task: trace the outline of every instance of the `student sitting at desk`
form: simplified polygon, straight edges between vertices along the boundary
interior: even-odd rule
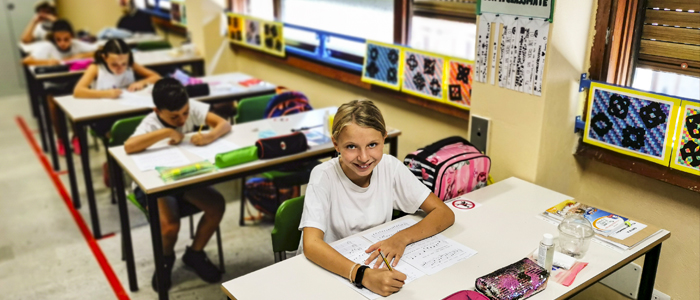
[[[40,1],[35,4],[35,14],[30,21],[23,32],[21,38],[21,42],[26,44],[47,39],[47,35],[51,29],[52,24],[56,19],[56,9],[52,1]]]
[[[191,143],[198,145],[207,145],[231,130],[231,126],[228,122],[209,111],[209,105],[196,101],[189,101],[185,88],[176,80],[172,78],[165,78],[156,82],[152,92],[155,110],[144,118],[133,134],[124,144],[125,152],[129,154],[142,151],[161,140],[168,139],[171,145],[180,143],[184,139],[184,134],[195,131],[200,125],[205,124],[212,128],[208,133],[192,135]],[[218,282],[221,278],[221,274],[217,267],[210,262],[203,249],[219,225],[225,209],[223,196],[210,187],[189,190],[179,195],[165,197],[157,199],[160,218],[166,274],[167,281],[162,284],[163,288],[169,289],[171,285],[171,272],[175,260],[174,247],[179,232],[180,224],[177,201],[187,201],[202,210],[204,214],[199,223],[192,245],[188,247],[182,259],[186,266],[190,267],[204,280],[210,283]],[[144,193],[137,186],[134,192],[138,201],[148,210]],[[157,291],[161,286],[156,286],[155,272],[152,281],[152,287]]]
[[[58,65],[68,60],[86,58],[92,57],[97,46],[75,39],[73,29],[70,23],[65,20],[58,20],[53,23],[49,39],[52,43],[46,43],[39,46],[28,56],[22,61],[26,65]],[[54,129],[58,137],[57,146],[57,151],[59,155],[65,155],[65,150],[61,141],[65,138],[59,130],[56,104],[54,102],[53,95],[62,95],[69,94],[73,87],[72,83],[64,83],[60,84],[48,83],[46,87],[48,94],[48,106]],[[73,149],[76,154],[80,154],[80,144],[76,137],[72,137],[72,141]]]
[[[336,113],[332,128],[332,141],[340,156],[315,167],[312,171],[306,193],[302,218],[298,228],[303,231],[301,249],[307,258],[324,268],[347,279],[359,287],[364,287],[385,297],[399,290],[407,277],[399,271],[379,267],[383,259],[378,259],[373,268],[358,265],[343,256],[328,244],[392,220],[392,209],[399,209],[407,213],[413,213],[419,208],[426,212],[427,216],[415,225],[396,234],[390,238],[375,244],[366,250],[368,257],[364,264],[369,264],[379,255],[377,249],[381,249],[392,266],[396,266],[408,244],[436,234],[454,224],[454,214],[443,202],[424,185],[395,157],[383,154],[384,143],[387,133],[383,117],[377,107],[369,100],[354,100],[341,106]]]
[[[134,62],[133,54],[127,44],[122,39],[110,39],[101,49],[95,52],[94,59],[94,63],[88,67],[83,75],[76,85],[73,91],[74,98],[119,98],[124,88],[132,92],[143,89],[149,84],[153,84],[161,78],[157,73]],[[91,124],[92,129],[100,136],[107,136],[114,122],[99,122]],[[103,175],[105,184],[109,186],[109,182],[106,162],[103,166]],[[136,81],[137,76],[143,79]],[[58,113],[51,111],[52,115]]]

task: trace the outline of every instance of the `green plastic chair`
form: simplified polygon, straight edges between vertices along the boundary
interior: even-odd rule
[[[122,145],[134,132],[145,116],[138,116],[119,120],[112,125],[111,132],[111,137],[109,142],[110,146],[115,146]],[[179,209],[182,217],[189,217],[190,229],[190,234],[191,238],[194,238],[194,231],[193,214],[197,213],[201,211],[192,204],[183,202],[184,203],[179,203],[180,208]],[[217,228],[216,233],[217,242],[219,257],[219,263],[222,273],[225,272],[223,254],[221,240],[220,228]],[[146,219],[150,222],[148,211],[138,202],[134,193],[129,193],[126,198],[141,211],[145,215]],[[115,200],[115,190],[113,187],[112,192],[112,196]]]
[[[146,42],[141,42],[136,45],[135,48],[141,51],[148,51],[155,50],[168,49],[172,48],[170,42],[166,41],[148,41]]]
[[[255,97],[246,98],[239,101],[236,114],[234,118],[236,124],[253,121],[260,120],[264,118],[264,112],[266,108],[269,101],[275,95],[263,95]]]
[[[273,229],[271,233],[272,245],[275,257],[275,263],[286,259],[286,251],[296,251],[299,245],[301,237],[301,233],[298,229],[301,219],[304,203],[304,196],[290,199],[281,204],[276,213]]]

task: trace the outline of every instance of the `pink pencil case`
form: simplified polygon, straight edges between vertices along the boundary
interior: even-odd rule
[[[471,291],[463,290],[458,292],[457,292],[443,299],[444,300],[489,300],[488,298],[479,293],[475,291]]]
[[[78,71],[87,69],[87,67],[95,61],[91,58],[87,58],[83,59],[79,59],[73,60],[66,62],[66,65],[68,65],[70,71]]]
[[[520,300],[525,299],[545,289],[549,275],[547,271],[536,263],[528,258],[524,259],[497,270],[487,275],[477,278],[475,285],[477,290],[492,300]]]

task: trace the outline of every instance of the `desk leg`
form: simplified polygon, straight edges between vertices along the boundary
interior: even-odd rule
[[[646,253],[645,256],[644,262],[638,294],[637,299],[642,300],[651,300],[654,288],[655,281],[655,277],[657,272],[658,263],[662,244],[659,244]]]
[[[240,199],[241,203],[240,207],[240,211],[239,226],[245,226],[245,184],[246,178],[242,176],[241,181],[241,190]]]
[[[75,172],[75,165],[73,161],[72,152],[70,147],[70,143],[67,139],[62,141],[65,150],[67,150],[66,161],[69,177],[71,191],[71,195],[73,203],[75,209],[79,209],[81,206],[78,187],[77,186],[77,180]],[[58,115],[60,127],[59,129],[63,134],[67,134],[68,130],[66,124],[65,114],[63,110],[59,110]]]
[[[135,266],[132,243],[132,239],[130,233],[130,224],[124,191],[123,172],[121,168],[114,160],[111,155],[108,154],[108,160],[112,185],[116,195],[120,218],[122,238],[122,246],[123,256],[126,261],[129,284],[129,287],[132,292],[138,291],[137,277],[135,271]]]
[[[40,140],[42,145],[42,149],[44,153],[48,153],[49,151],[48,145],[49,145],[48,141],[47,140],[48,138],[46,133],[47,129],[44,123],[43,110],[42,105],[39,99],[34,96],[36,98],[32,101],[34,101],[37,107],[37,114],[36,118],[37,118],[40,136]]]
[[[390,146],[390,155],[397,157],[398,141],[398,137],[394,137],[390,139],[389,138]]]
[[[37,94],[40,97],[39,101],[42,101],[43,105],[41,105],[43,116],[43,121],[45,130],[44,134],[46,135],[49,149],[50,149],[54,170],[59,171],[60,169],[55,141],[54,142],[53,126],[51,120],[51,114],[48,101],[49,101],[48,97],[49,96],[42,92]],[[66,156],[71,155],[69,150],[67,150],[71,148],[66,148]],[[69,136],[66,136],[66,139],[69,140]],[[42,88],[43,91],[43,85]]]
[[[163,255],[163,248],[161,231],[159,219],[159,212],[157,198],[151,195],[146,194],[149,215],[152,240],[157,283],[165,282],[165,267]],[[164,288],[158,288],[158,299],[163,300],[168,300],[168,291]]]
[[[87,143],[86,126],[79,123],[76,129],[81,149],[81,161],[82,165],[89,208],[93,232],[93,236],[97,239],[101,239],[101,232],[99,222],[99,218],[97,210],[91,174],[89,158],[89,151]]]
[[[200,77],[205,75],[205,73],[204,62],[202,61],[200,62],[199,62],[192,64],[192,71],[194,74],[194,76]]]

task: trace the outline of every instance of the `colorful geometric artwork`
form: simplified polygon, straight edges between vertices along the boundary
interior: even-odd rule
[[[676,124],[677,110],[680,105],[679,99],[608,85],[592,82],[589,95],[589,103],[586,126],[584,133],[584,142],[618,152],[661,164],[667,165],[671,155],[672,143],[672,137]]]
[[[401,73],[402,47],[391,45],[367,40],[365,60],[363,65],[362,76],[361,80],[363,81],[395,90],[399,90],[401,83],[400,77]]]
[[[678,118],[676,142],[673,152],[674,152],[671,162],[671,168],[686,172],[700,176],[700,103],[687,101],[683,101],[680,118]]]
[[[230,41],[236,43],[243,43],[243,25],[245,21],[243,16],[232,14],[228,14],[229,38]]]
[[[182,27],[186,27],[187,23],[187,17],[185,4],[185,0],[171,0],[171,10],[170,8],[171,23]]]
[[[261,22],[252,19],[246,18],[245,25],[245,41],[249,46],[258,47],[262,46],[261,27]]]
[[[263,25],[264,31],[263,33],[264,37],[263,50],[269,53],[280,56],[285,56],[285,43],[283,37],[283,24],[280,22],[264,22]]]
[[[472,88],[474,63],[470,61],[466,61],[454,59],[447,60],[446,81],[444,85],[447,96],[447,103],[465,109],[469,109],[471,102],[471,92]]]
[[[401,90],[406,93],[433,100],[442,102],[444,98],[443,80],[444,76],[445,58],[435,54],[408,49],[404,49],[404,67],[403,78],[401,86]],[[454,92],[457,92],[455,87]]]

